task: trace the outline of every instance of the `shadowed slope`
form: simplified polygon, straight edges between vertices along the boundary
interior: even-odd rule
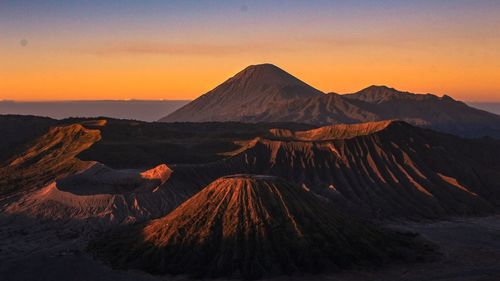
[[[38,190],[31,192],[8,204],[1,210],[6,214],[21,214],[28,217],[51,220],[68,221],[79,224],[82,229],[88,227],[109,228],[119,224],[123,224],[147,220],[165,215],[198,191],[200,184],[194,184],[197,180],[186,180],[190,175],[186,176],[182,171],[174,172],[164,164],[145,171],[136,169],[120,170],[115,170],[98,163],[93,163],[89,168],[59,179]]]
[[[416,94],[400,91],[384,86],[371,86],[356,93],[343,95],[333,93],[325,94],[315,89],[273,65],[266,64],[250,66],[211,91],[199,97],[182,108],[159,120],[163,122],[196,122],[219,121],[260,122],[293,122],[318,125],[327,125],[343,123],[358,123],[394,119],[403,120],[412,124],[462,136],[471,137],[485,136],[500,137],[500,116],[495,114],[473,108],[446,95],[440,97],[430,94]]]
[[[298,271],[315,273],[327,269],[334,270],[355,265],[381,264],[393,258],[413,259],[421,254],[412,252],[417,249],[408,238],[395,233],[390,233],[339,215],[336,211],[322,202],[312,194],[279,178],[270,176],[236,175],[218,179],[165,217],[154,221],[144,226],[117,232],[94,243],[89,247],[116,266],[127,268],[138,268],[155,273],[185,273],[209,277],[226,276],[252,278],[257,278],[267,274],[290,273]]]
[[[103,139],[77,156],[82,160],[97,161],[113,168],[140,168],[156,166],[163,163],[174,164],[195,164],[212,162],[223,158],[222,154],[238,148],[234,141],[251,139],[265,134],[272,128],[283,128],[297,130],[306,130],[314,128],[314,126],[293,123],[283,124],[274,123],[256,124],[230,122],[184,123],[150,123],[125,120],[108,119],[106,125],[99,128]],[[84,123],[86,127],[88,122],[81,119],[68,120],[70,121]]]
[[[372,122],[356,124],[341,124],[322,127],[306,131],[298,131],[294,132],[290,130],[276,129],[269,130],[271,134],[279,138],[285,138],[308,141],[330,140],[339,139],[346,139],[375,133],[384,129],[392,123],[392,121],[381,121],[377,122]]]
[[[164,118],[159,120],[163,122],[237,121],[244,121],[275,106],[281,105],[297,99],[308,98],[324,94],[275,66],[270,64],[262,64],[260,65],[253,65],[248,67],[217,87]],[[288,123],[294,120],[287,120]]]
[[[378,104],[390,101],[401,100],[406,100],[423,101],[427,100],[442,101],[454,101],[451,97],[447,96],[440,97],[430,94],[415,94],[407,92],[402,92],[395,89],[384,86],[378,86],[372,85],[356,93],[343,95],[347,98],[364,101],[370,103]]]
[[[378,118],[374,120],[387,119],[397,119],[406,121],[415,125],[432,128],[432,129],[445,132],[468,137],[487,136],[500,137],[500,116],[492,113],[476,109],[445,95],[441,97],[430,94],[415,94],[406,92],[402,92],[395,89],[383,86],[371,86],[353,94],[344,95],[352,104],[366,111],[372,112]],[[374,121],[373,119],[363,121]]]
[[[84,162],[77,159],[76,155],[88,148],[100,139],[100,132],[97,130],[89,130],[78,124],[51,128],[46,134],[34,140],[25,151],[9,160],[6,165],[0,168],[0,194],[32,188],[40,187],[61,176],[84,169],[89,166],[92,162]]]
[[[318,125],[326,125],[340,123],[355,123],[365,121],[370,121],[379,120],[377,115],[353,104],[341,95],[333,93],[319,95],[305,99],[296,100],[283,104],[275,104],[271,107],[266,108],[264,112],[256,112],[253,116],[249,116],[243,121],[250,122],[269,122],[274,119],[277,122],[291,122],[304,123]]]
[[[342,202],[351,202],[372,214],[381,218],[397,217],[430,218],[460,215],[474,215],[492,213],[500,208],[500,142],[492,140],[468,140],[415,127],[400,121],[393,121],[349,126],[334,126],[303,132],[279,132],[280,137],[260,138],[244,143],[242,148],[234,152],[233,157],[226,161],[226,165],[238,167],[244,162],[247,166],[246,170],[254,173],[273,174],[309,188],[313,191]]]
[[[38,210],[37,214],[45,214],[39,203],[54,202],[52,195],[61,192],[70,192],[71,202],[77,202],[85,196],[95,196],[111,190],[108,202],[125,202],[116,204],[116,214],[130,214],[122,211],[120,205],[135,211],[145,206],[154,213],[146,211],[144,216],[131,216],[145,218],[163,215],[218,177],[240,173],[273,174],[305,187],[342,205],[346,204],[380,218],[440,218],[448,216],[492,214],[500,209],[500,142],[492,139],[468,140],[412,126],[404,122],[396,121],[349,125],[335,125],[311,130],[306,126],[277,126],[275,131],[270,124],[214,123],[148,123],[115,120],[86,122],[79,120],[65,120],[83,123],[101,131],[85,129],[78,125],[60,127],[37,139],[0,168],[0,186],[5,193],[49,186],[56,179],[56,187],[51,195],[36,197],[37,201],[23,206],[38,206],[27,211]],[[135,178],[140,172],[167,162],[174,174],[156,192],[141,192],[134,187],[135,181],[126,182],[114,181],[115,177],[133,172]],[[84,170],[97,161],[115,168],[119,167],[127,170],[101,169],[97,170],[102,176],[84,172],[85,177],[71,177],[67,182],[65,175]],[[78,213],[79,217],[95,216],[90,206],[83,203],[69,210],[56,211],[64,216]],[[93,145],[97,135],[85,142],[86,135],[98,133],[104,139]],[[85,159],[88,163],[80,161],[74,155],[85,149]],[[137,197],[139,204],[135,208],[134,201]],[[171,165],[179,162],[188,164]],[[63,203],[70,201],[58,200]]]
[[[18,153],[22,152],[26,145],[34,139],[44,134],[48,131],[49,127],[57,124],[57,120],[43,117],[16,115],[0,115],[0,163],[4,162]]]

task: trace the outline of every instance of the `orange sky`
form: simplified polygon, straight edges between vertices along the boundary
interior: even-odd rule
[[[193,99],[211,89],[250,64],[273,63],[322,91],[344,93],[354,92],[372,84],[390,86],[402,90],[420,93],[446,94],[458,99],[470,101],[500,101],[500,20],[490,10],[498,7],[479,6],[465,11],[438,6],[449,14],[433,14],[428,10],[421,11],[419,7],[370,7],[377,10],[359,11],[350,6],[331,8],[332,17],[316,16],[325,9],[301,6],[303,14],[296,16],[297,10],[283,11],[267,11],[256,4],[223,21],[219,8],[213,7],[214,14],[204,14],[198,22],[169,22],[161,17],[140,21],[135,8],[129,15],[119,14],[110,19],[97,17],[94,21],[81,20],[68,22],[64,27],[65,18],[60,22],[42,21],[41,25],[35,22],[16,25],[16,18],[21,17],[23,9],[17,9],[18,16],[5,19],[0,40],[0,99],[17,100],[146,99]],[[354,13],[352,17],[333,16],[341,8]],[[187,15],[193,14],[193,7],[178,7]],[[397,11],[400,17],[385,18],[384,13]],[[272,23],[280,12],[284,18],[280,25]],[[69,8],[59,13],[77,13]],[[19,43],[24,37],[27,41],[26,47]]]

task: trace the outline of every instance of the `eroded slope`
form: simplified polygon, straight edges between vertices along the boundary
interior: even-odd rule
[[[156,273],[188,274],[207,277],[225,276],[251,278],[258,278],[264,275],[303,272],[315,273],[325,270],[333,271],[355,265],[382,264],[392,259],[411,260],[422,256],[424,248],[408,237],[374,227],[340,215],[337,211],[319,200],[315,195],[276,177],[252,175],[236,175],[219,178],[168,215],[143,226],[118,231],[92,244],[90,248],[106,260],[119,267],[137,268]]]
[[[3,194],[41,187],[59,177],[87,168],[92,163],[82,161],[76,158],[76,155],[90,147],[96,142],[100,140],[100,131],[87,129],[79,124],[72,124],[72,125],[53,127],[45,134],[31,142],[24,151],[13,157],[0,168],[0,194]]]
[[[374,131],[359,130],[361,125],[347,126],[348,130],[341,126],[335,131],[332,126],[307,132],[275,133],[272,139],[260,138],[247,142],[226,161],[226,165],[238,167],[243,163],[247,165],[247,170],[254,173],[278,175],[333,199],[343,202],[353,202],[359,207],[380,218],[397,217],[425,217],[432,218],[459,215],[475,215],[495,212],[500,207],[500,147],[497,141],[489,140],[467,140],[414,127],[406,123],[393,121],[388,123],[378,123],[364,126]],[[276,135],[283,135],[281,139]]]

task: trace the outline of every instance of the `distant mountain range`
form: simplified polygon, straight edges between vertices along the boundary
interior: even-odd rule
[[[188,103],[188,100],[100,100],[78,101],[0,101],[0,114],[13,114],[43,116],[58,119],[62,119],[72,117],[95,117],[104,116],[112,118],[131,119],[152,122]]]
[[[321,126],[342,123],[356,123],[394,119],[403,120],[413,124],[467,137],[487,136],[500,137],[500,116],[495,114],[471,107],[446,95],[441,97],[430,94],[416,94],[400,91],[384,86],[371,86],[353,94],[340,95],[335,93],[324,93],[312,87],[276,66],[269,64],[261,64],[248,67],[212,90],[163,118],[158,121],[165,122],[200,122],[215,121],[222,122],[229,121],[252,122],[293,122],[311,124]]]

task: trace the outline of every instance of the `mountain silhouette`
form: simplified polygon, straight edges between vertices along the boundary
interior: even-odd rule
[[[252,116],[259,114],[268,110],[272,107],[280,106],[294,100],[318,96],[323,94],[323,93],[301,81],[283,70],[271,64],[263,64],[259,65],[253,65],[246,68],[214,89],[196,99],[190,103],[161,120],[166,122],[181,121],[190,121],[194,122],[205,121],[238,121],[247,119],[251,120]]]
[[[341,95],[333,93],[326,94],[308,85],[276,66],[269,64],[263,64],[248,67],[211,91],[158,121],[165,122],[197,122],[220,121],[261,122],[294,122],[321,126],[342,123],[355,123],[397,119],[406,121],[412,124],[462,136],[471,137],[485,136],[500,137],[500,116],[468,106],[464,103],[445,95],[441,97],[430,94],[416,94],[400,91],[384,86],[371,86],[356,93]]]

